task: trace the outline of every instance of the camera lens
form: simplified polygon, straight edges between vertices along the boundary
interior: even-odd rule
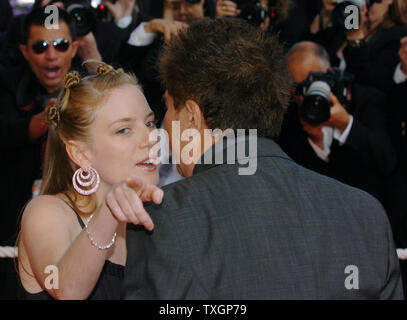
[[[88,7],[80,3],[74,3],[67,7],[66,11],[73,17],[75,24],[75,28],[77,36],[83,36],[87,34],[91,31],[93,27],[96,22],[96,17],[91,7]]]
[[[299,117],[306,121],[308,123],[312,125],[318,125],[326,121],[330,118],[330,106],[331,108],[330,95],[331,89],[327,83],[322,81],[314,81],[310,86],[304,96],[304,100],[299,109]]]

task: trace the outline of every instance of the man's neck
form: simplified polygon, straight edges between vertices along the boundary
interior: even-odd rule
[[[55,87],[52,88],[42,87],[45,93],[49,95],[52,95],[58,92],[60,89],[59,87],[55,88]]]
[[[204,130],[202,134],[201,132],[201,137],[200,141],[201,145],[200,151],[201,150],[200,154],[195,155],[190,164],[188,164],[182,163],[182,151],[181,154],[181,163],[177,165],[177,169],[180,175],[184,177],[189,177],[193,175],[194,168],[201,158],[205,153],[208,150],[218,141],[223,137],[221,136],[215,136],[210,133],[209,130]]]

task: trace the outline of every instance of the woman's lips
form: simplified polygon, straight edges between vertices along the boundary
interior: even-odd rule
[[[157,166],[155,164],[151,163],[139,163],[141,164],[137,164],[136,166],[148,172],[152,172],[156,170],[157,170]]]
[[[159,160],[157,159],[147,159],[135,165],[138,167],[144,170],[149,172],[153,172],[153,171],[157,170],[158,164],[159,164]]]

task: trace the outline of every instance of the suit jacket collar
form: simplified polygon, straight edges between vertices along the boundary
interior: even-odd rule
[[[207,151],[202,156],[199,161],[195,166],[193,171],[193,175],[197,174],[220,165],[231,164],[240,164],[241,162],[250,158],[277,157],[291,160],[289,156],[285,154],[278,144],[270,138],[260,137],[245,135],[232,140],[225,137],[217,142]],[[233,156],[233,149],[234,147],[235,155],[234,161],[228,161],[228,154]],[[250,144],[252,144],[252,148],[255,147],[257,151],[256,153],[249,152],[250,148]],[[241,149],[244,152],[235,152]]]

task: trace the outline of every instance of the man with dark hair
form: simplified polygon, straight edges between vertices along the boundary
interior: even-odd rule
[[[93,59],[101,60],[111,63],[118,63],[121,57],[121,49],[122,45],[128,37],[130,31],[124,28],[121,28],[114,23],[108,22],[97,18],[90,32],[85,35],[79,35],[75,38],[79,42],[78,54],[72,63],[75,68],[80,69],[82,61]],[[25,18],[24,14],[14,17],[10,22],[4,40],[4,47],[0,52],[0,66],[6,67],[20,65],[24,62],[24,58],[18,48],[20,44],[24,42],[22,31]],[[66,12],[64,8],[71,0],[63,0],[59,1],[55,0],[36,0],[32,9],[33,11],[38,9],[47,7],[51,5],[56,6],[61,9],[58,13],[72,17],[72,15]],[[90,6],[90,0],[86,0],[84,4],[88,3]],[[87,25],[85,20],[82,25]],[[84,67],[88,70],[89,65]],[[138,20],[133,23],[137,25]],[[117,1],[116,5],[120,4]]]
[[[62,86],[64,76],[70,69],[72,60],[78,50],[78,43],[74,41],[70,27],[70,16],[59,9],[59,29],[47,29],[44,24],[48,14],[44,13],[44,8],[40,8],[29,13],[25,20],[24,43],[20,45],[20,49],[25,59],[27,64],[5,70],[0,73],[0,166],[4,168],[0,185],[0,246],[11,246],[15,244],[18,227],[18,218],[26,202],[32,197],[34,181],[41,178],[41,171],[48,125],[45,120],[46,106],[52,104]],[[11,259],[0,259],[1,268],[8,268],[0,273],[0,297],[14,298],[13,285],[10,281],[15,279],[15,273]]]
[[[276,39],[249,25],[241,19],[226,18],[213,20],[205,19],[192,25],[166,46],[160,60],[160,71],[167,90],[165,96],[167,111],[164,122],[179,170],[187,179],[163,187],[165,195],[161,205],[145,204],[155,224],[153,233],[129,225],[127,236],[128,249],[126,279],[127,299],[395,299],[402,298],[401,278],[391,231],[385,212],[378,202],[366,193],[310,171],[294,163],[269,136],[278,136],[290,95],[290,81],[281,47]]]
[[[49,14],[45,13],[43,8],[39,8],[26,16],[23,26],[22,41],[20,49],[31,70],[42,87],[49,93],[53,93],[59,90],[62,85],[63,78],[70,68],[72,60],[75,56],[78,48],[78,44],[75,40],[74,26],[69,14],[62,10],[58,9],[59,23],[58,29],[47,29],[45,22]]]

